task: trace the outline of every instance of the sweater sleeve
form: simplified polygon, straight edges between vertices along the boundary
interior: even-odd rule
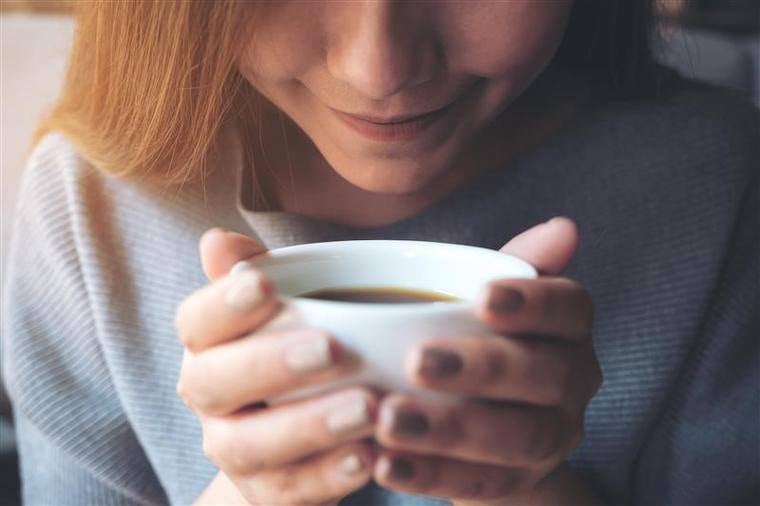
[[[760,504],[760,372],[760,230],[760,167],[755,165],[744,194],[719,281],[712,294],[710,308],[704,317],[700,332],[696,337],[687,361],[673,390],[670,394],[666,408],[651,431],[647,442],[640,452],[635,475],[635,504],[735,505]]]
[[[124,412],[100,344],[97,323],[93,315],[91,289],[83,279],[77,238],[80,234],[97,232],[83,229],[83,213],[97,211],[86,207],[85,193],[87,165],[65,143],[59,135],[45,137],[34,151],[23,175],[15,218],[7,275],[4,285],[2,334],[3,344],[3,375],[13,404],[19,453],[23,500],[27,504],[158,504],[166,502],[165,494]]]

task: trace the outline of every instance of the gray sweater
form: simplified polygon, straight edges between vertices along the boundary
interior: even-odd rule
[[[280,212],[253,212],[242,207],[240,196],[241,157],[231,148],[218,163],[204,189],[199,183],[171,189],[110,176],[90,166],[61,134],[48,135],[36,146],[23,179],[3,300],[4,376],[14,403],[25,501],[29,504],[187,504],[194,501],[217,471],[202,453],[200,424],[174,393],[182,352],[172,324],[176,304],[205,282],[197,251],[197,239],[206,228],[217,226],[259,236],[269,248],[314,241],[375,238],[433,240],[497,248],[521,230],[556,215],[570,216],[581,226],[582,247],[567,274],[588,287],[596,303],[595,344],[605,377],[603,387],[588,407],[585,439],[570,461],[609,502],[635,504],[732,504],[757,502],[760,471],[759,289],[759,114],[750,105],[722,93],[683,84],[665,98],[622,104],[594,104],[574,123],[504,167],[485,174],[411,218],[380,228],[358,229]],[[431,499],[391,493],[371,484],[342,504],[439,504]]]

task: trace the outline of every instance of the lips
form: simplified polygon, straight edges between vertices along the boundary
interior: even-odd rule
[[[460,117],[460,113],[478,99],[487,81],[484,77],[470,83],[457,94],[455,99],[442,108],[425,113],[400,114],[393,116],[384,117],[344,112],[328,106],[327,109],[351,130],[372,141],[384,143],[403,143],[417,140],[421,142],[423,137],[428,140],[439,139],[445,137],[445,127],[454,128],[453,119]]]
[[[451,104],[435,111],[421,115],[396,116],[395,118],[387,119],[356,115],[333,110],[338,117],[345,124],[358,133],[372,140],[380,142],[399,142],[412,140],[419,135],[428,127],[446,114],[452,105]]]
[[[387,118],[375,117],[361,114],[341,113],[368,122],[378,124],[395,124],[408,122],[418,120],[441,111],[448,106],[425,113],[417,114],[398,115],[398,116]]]

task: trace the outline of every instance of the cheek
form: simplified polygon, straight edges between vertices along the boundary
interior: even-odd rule
[[[323,37],[319,22],[321,14],[319,10],[322,2],[284,2],[280,3],[266,3],[266,8],[261,9],[258,13],[249,39],[239,61],[239,70],[252,84],[279,83],[293,80],[304,74],[321,60]]]
[[[571,0],[535,1],[517,1],[479,4],[479,8],[459,11],[446,26],[445,38],[447,51],[453,68],[460,71],[495,79],[507,76],[514,77],[523,74],[535,76],[551,60],[563,37],[572,4]]]

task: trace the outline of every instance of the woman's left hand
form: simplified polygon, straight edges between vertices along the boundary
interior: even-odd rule
[[[403,394],[391,394],[381,402],[376,438],[383,448],[375,468],[375,479],[384,486],[406,492],[443,497],[462,505],[549,504],[582,504],[595,499],[563,463],[565,458],[582,440],[585,407],[601,385],[602,377],[590,336],[593,308],[589,295],[582,286],[566,278],[554,277],[566,267],[577,249],[578,235],[574,222],[560,217],[535,227],[512,239],[501,251],[521,257],[535,266],[542,275],[537,279],[506,279],[490,284],[477,313],[497,336],[431,339],[411,352],[407,362],[407,376],[417,386],[466,396],[467,400],[455,401],[428,400]]]

